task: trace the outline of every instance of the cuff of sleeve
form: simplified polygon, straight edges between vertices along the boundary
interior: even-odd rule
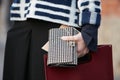
[[[82,27],[81,32],[83,38],[87,46],[90,51],[96,51],[97,49],[97,38],[98,28],[97,30],[96,26],[90,25],[84,25],[86,26]]]
[[[98,26],[100,25],[101,17],[100,13],[94,12],[85,12],[87,11],[79,13],[78,20],[78,25],[81,26],[88,24],[92,24]]]

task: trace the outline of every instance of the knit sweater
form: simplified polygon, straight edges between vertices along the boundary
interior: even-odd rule
[[[28,18],[33,18],[37,19],[44,20],[57,23],[63,24],[71,26],[78,27],[82,26],[86,24],[92,24],[97,26],[97,28],[100,24],[101,14],[100,16],[101,8],[100,0],[14,0],[13,4],[12,4],[10,13],[11,13],[10,19],[14,21],[22,21],[27,19]]]

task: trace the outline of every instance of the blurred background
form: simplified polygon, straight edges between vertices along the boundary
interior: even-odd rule
[[[113,48],[113,60],[114,76],[114,80],[120,80],[120,0],[102,0],[102,20],[101,25],[99,29],[99,34],[98,38],[99,38],[98,40],[99,44],[112,44]],[[14,23],[9,21],[9,8],[11,1],[12,0],[0,0],[0,80],[2,80],[3,67],[4,57],[4,52],[6,39],[6,35],[7,31],[12,27],[10,26]]]

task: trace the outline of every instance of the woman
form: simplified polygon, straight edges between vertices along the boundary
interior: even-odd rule
[[[15,22],[14,23],[13,28],[10,30],[8,32],[6,45],[5,54],[4,69],[3,80],[45,80],[44,68],[43,63],[43,54],[46,53],[45,51],[40,48],[48,41],[48,30],[51,28],[59,27],[62,25],[67,26],[71,26],[76,28],[81,31],[76,35],[72,36],[63,36],[62,39],[65,40],[72,40],[76,41],[78,48],[77,52],[78,52],[80,58],[89,52],[89,50],[94,51],[96,51],[97,47],[97,36],[98,28],[100,24],[101,15],[100,14],[100,9],[101,3],[100,5],[100,0],[14,0],[14,1],[11,7],[11,15],[10,19]]]

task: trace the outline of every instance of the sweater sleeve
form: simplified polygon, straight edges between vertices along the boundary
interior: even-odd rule
[[[97,49],[97,43],[98,39],[97,41],[98,33],[98,27],[100,26],[101,16],[100,11],[101,13],[101,1],[99,0],[78,0],[78,4],[77,2],[78,6],[77,4],[79,10],[78,23],[79,26],[81,26],[81,33],[84,40],[86,44],[89,49],[89,50],[94,51],[98,50]]]
[[[90,51],[96,51],[97,49],[98,38],[97,40],[98,36],[98,28],[94,25],[87,24],[89,25],[85,25],[81,30],[81,33],[84,40],[87,46]]]
[[[101,18],[100,11],[101,13],[101,0],[78,0],[77,5],[77,6],[79,10],[78,23],[79,26],[82,26],[88,24],[92,24],[97,26],[97,28],[100,24]]]

